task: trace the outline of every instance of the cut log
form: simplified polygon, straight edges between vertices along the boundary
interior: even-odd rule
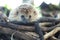
[[[13,30],[9,28],[5,28],[0,26],[0,33],[2,33],[6,34],[11,35],[15,32],[17,32],[13,35],[17,38],[20,39],[21,38],[25,40],[37,40],[21,32],[14,30]]]
[[[51,23],[56,22],[54,23],[58,22],[59,24],[60,20],[58,19],[57,19],[50,17],[43,17],[41,18],[37,21],[42,22],[53,22]]]
[[[18,25],[12,23],[8,23],[0,22],[0,26],[9,28],[21,31],[21,30],[24,31],[34,31],[35,29],[35,27],[34,26],[30,26]]]
[[[12,23],[8,23],[0,22],[0,26],[10,28],[12,29],[22,31],[20,30],[25,31],[29,31],[34,32],[35,31],[35,27],[34,26],[30,26],[18,25]],[[42,30],[46,32],[49,31],[50,31],[55,28],[58,26],[56,25],[57,26],[47,27],[43,26],[45,27],[41,26],[44,24],[39,23],[41,24],[39,24]],[[46,24],[47,24],[47,23],[46,22]],[[48,23],[48,25],[49,25],[49,24]]]

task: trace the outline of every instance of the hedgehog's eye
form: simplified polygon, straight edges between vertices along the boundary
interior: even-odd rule
[[[36,15],[36,11],[34,11],[35,16]]]
[[[22,18],[24,18],[24,15],[21,15]]]
[[[36,13],[36,11],[33,12]]]
[[[29,15],[29,18],[31,18],[31,15]]]
[[[16,12],[16,15],[18,15],[18,12]]]

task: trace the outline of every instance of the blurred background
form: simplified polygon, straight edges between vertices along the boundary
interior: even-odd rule
[[[8,5],[8,7],[13,9],[20,5],[21,5],[23,0],[0,0],[0,6],[3,6]],[[38,6],[42,4],[42,2],[44,2],[48,4],[50,4],[50,3],[55,5],[59,5],[60,0],[34,0],[34,5]]]
[[[9,15],[10,10],[14,9],[19,6],[23,3],[32,3],[34,7],[35,6],[39,11],[40,9],[40,13],[43,15],[41,16],[48,17],[52,17],[57,18],[55,17],[59,18],[60,16],[60,0],[0,0],[0,10],[4,10],[4,13],[8,13],[6,14]],[[3,7],[4,7],[4,8],[3,9]],[[58,16],[57,17],[57,15],[58,15]]]

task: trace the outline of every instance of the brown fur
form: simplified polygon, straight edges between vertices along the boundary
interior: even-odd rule
[[[25,15],[23,16],[30,22],[38,20],[41,16],[40,15],[40,14],[32,5],[24,4],[25,5],[21,5],[10,13],[9,18],[11,21],[15,21],[13,20],[17,21],[22,21],[21,16],[21,15]],[[28,17],[31,16],[31,18]],[[19,20],[17,20],[17,19],[18,19]]]

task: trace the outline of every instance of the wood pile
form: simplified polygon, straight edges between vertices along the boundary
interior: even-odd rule
[[[40,40],[39,37],[39,36],[35,31],[35,26],[29,26],[23,25],[19,25],[9,22],[3,22],[5,21],[1,22],[0,20],[0,40]],[[40,18],[40,20],[37,20],[40,22],[39,25],[43,32],[44,38],[44,40],[60,40],[60,20],[58,19],[53,18],[49,17],[43,17],[45,18]]]

